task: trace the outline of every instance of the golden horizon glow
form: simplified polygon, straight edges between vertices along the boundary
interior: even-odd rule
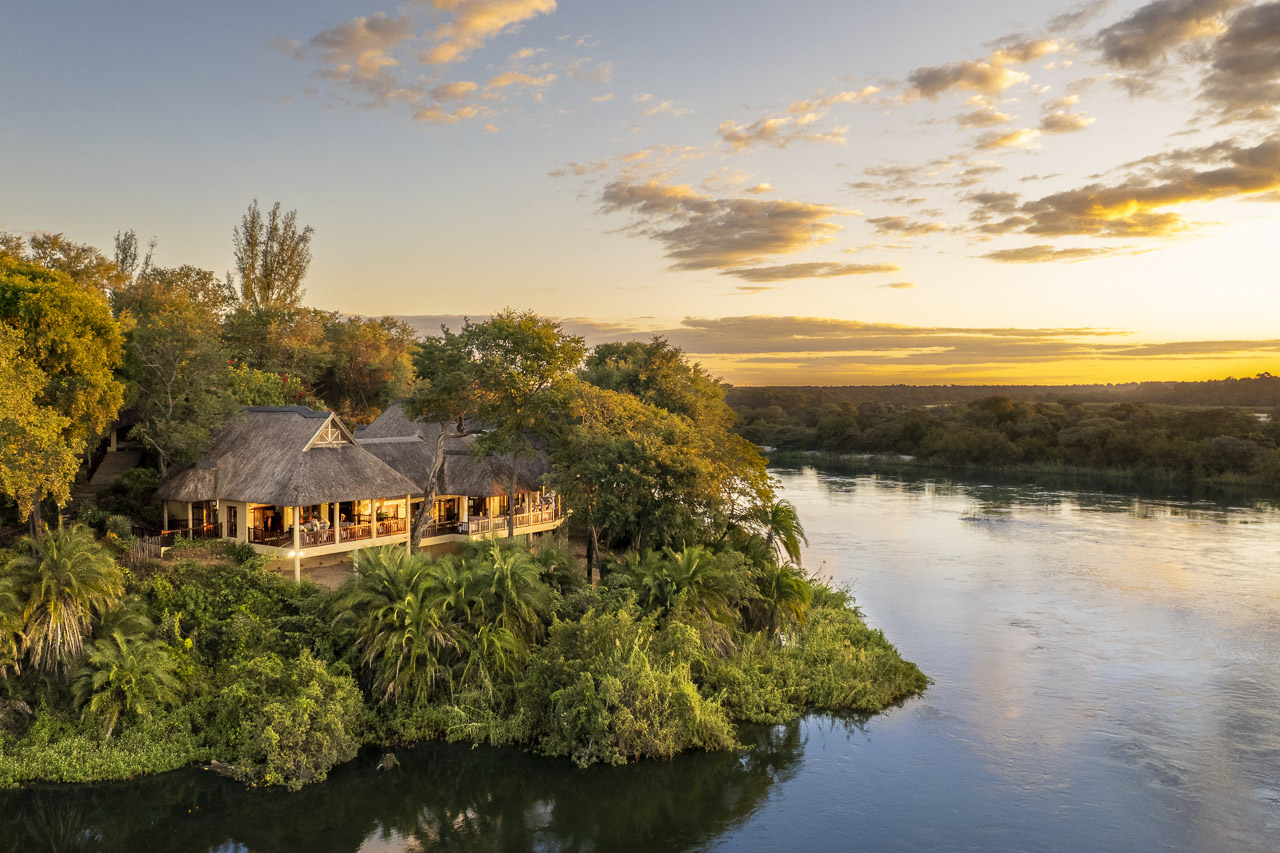
[[[384,12],[362,0],[264,7],[231,0],[190,23],[179,9],[166,16],[31,3],[14,11],[0,35],[0,67],[31,84],[10,89],[11,113],[26,118],[0,141],[4,162],[21,164],[0,200],[0,230],[52,231],[103,247],[123,228],[158,237],[157,263],[228,269],[231,229],[251,198],[280,202],[317,230],[307,300],[316,307],[367,315],[487,315],[510,305],[580,322],[593,336],[663,334],[734,383],[1120,382],[1253,374],[1278,367],[1274,249],[1280,215],[1280,0],[990,0],[982,6],[935,4],[926,16],[903,4],[742,0],[730,16],[687,5],[562,4],[552,0],[428,0]],[[801,359],[796,351],[823,320],[822,345]],[[121,102],[119,91],[146,91],[146,99]]]

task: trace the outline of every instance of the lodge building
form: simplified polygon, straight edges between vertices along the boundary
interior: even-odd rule
[[[423,506],[438,446],[438,425],[411,421],[395,403],[372,424],[353,432],[335,414],[301,406],[251,407],[213,436],[202,460],[170,477],[155,493],[163,507],[163,527],[154,538],[161,549],[178,537],[242,541],[283,567],[292,564],[295,579],[300,579],[302,565],[367,547],[409,543],[416,519],[429,510],[431,519],[422,529],[418,547],[440,553],[471,539],[506,536],[514,482],[515,535],[539,534],[558,528],[566,518],[559,497],[540,485],[548,467],[545,455],[530,459],[503,457],[478,458],[470,450],[477,436],[448,437],[444,444],[445,457],[433,506]]]

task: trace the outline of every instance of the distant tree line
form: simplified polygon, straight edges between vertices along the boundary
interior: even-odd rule
[[[1280,425],[1273,413],[1227,407],[1159,407],[1140,403],[1088,404],[1066,398],[1055,402],[1019,402],[1001,394],[966,402],[931,406],[886,405],[879,402],[826,402],[788,409],[774,404],[765,408],[739,407],[738,432],[752,442],[782,450],[816,450],[837,453],[902,454],[932,465],[956,468],[1000,469],[1026,467],[1120,471],[1190,483],[1217,480],[1280,486]]]
[[[746,386],[728,388],[727,401],[739,413],[776,407],[808,410],[828,405],[874,403],[899,406],[918,406],[970,402],[993,396],[1003,396],[1015,401],[1048,403],[1068,399],[1084,403],[1135,403],[1194,406],[1280,407],[1280,377],[1264,372],[1252,377],[1200,381],[1057,385],[908,385],[860,386]]]

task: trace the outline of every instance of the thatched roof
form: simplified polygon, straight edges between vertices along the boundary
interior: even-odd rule
[[[180,501],[231,500],[289,506],[423,494],[413,482],[358,445],[350,432],[333,413],[316,411],[302,406],[252,407],[214,436],[203,460],[169,479],[157,491],[157,498]],[[325,441],[326,434],[333,434],[334,441]]]
[[[399,404],[393,404],[376,420],[358,433],[357,439],[361,447],[374,454],[389,466],[414,481],[423,493],[427,490],[437,447],[439,424],[410,421],[404,414]],[[437,494],[477,497],[489,497],[507,494],[511,471],[511,458],[502,455],[478,459],[471,451],[476,435],[446,438],[444,464]],[[550,470],[549,460],[543,452],[532,459],[516,459],[516,477],[518,490],[535,491],[541,487],[542,476]]]

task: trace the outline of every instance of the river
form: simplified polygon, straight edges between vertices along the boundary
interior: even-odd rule
[[[694,754],[673,761],[586,770],[515,751],[430,743],[397,752],[403,767],[386,775],[374,771],[378,753],[369,752],[298,794],[246,789],[196,768],[127,784],[34,788],[1,796],[0,839],[9,836],[14,850],[351,851],[1005,850],[1017,851],[1280,851],[1280,512],[1271,506],[1228,503],[806,470],[774,471],[808,528],[807,565],[851,587],[867,617],[935,681],[923,696],[868,720],[811,717],[793,725],[745,731],[752,749],[742,754]]]

